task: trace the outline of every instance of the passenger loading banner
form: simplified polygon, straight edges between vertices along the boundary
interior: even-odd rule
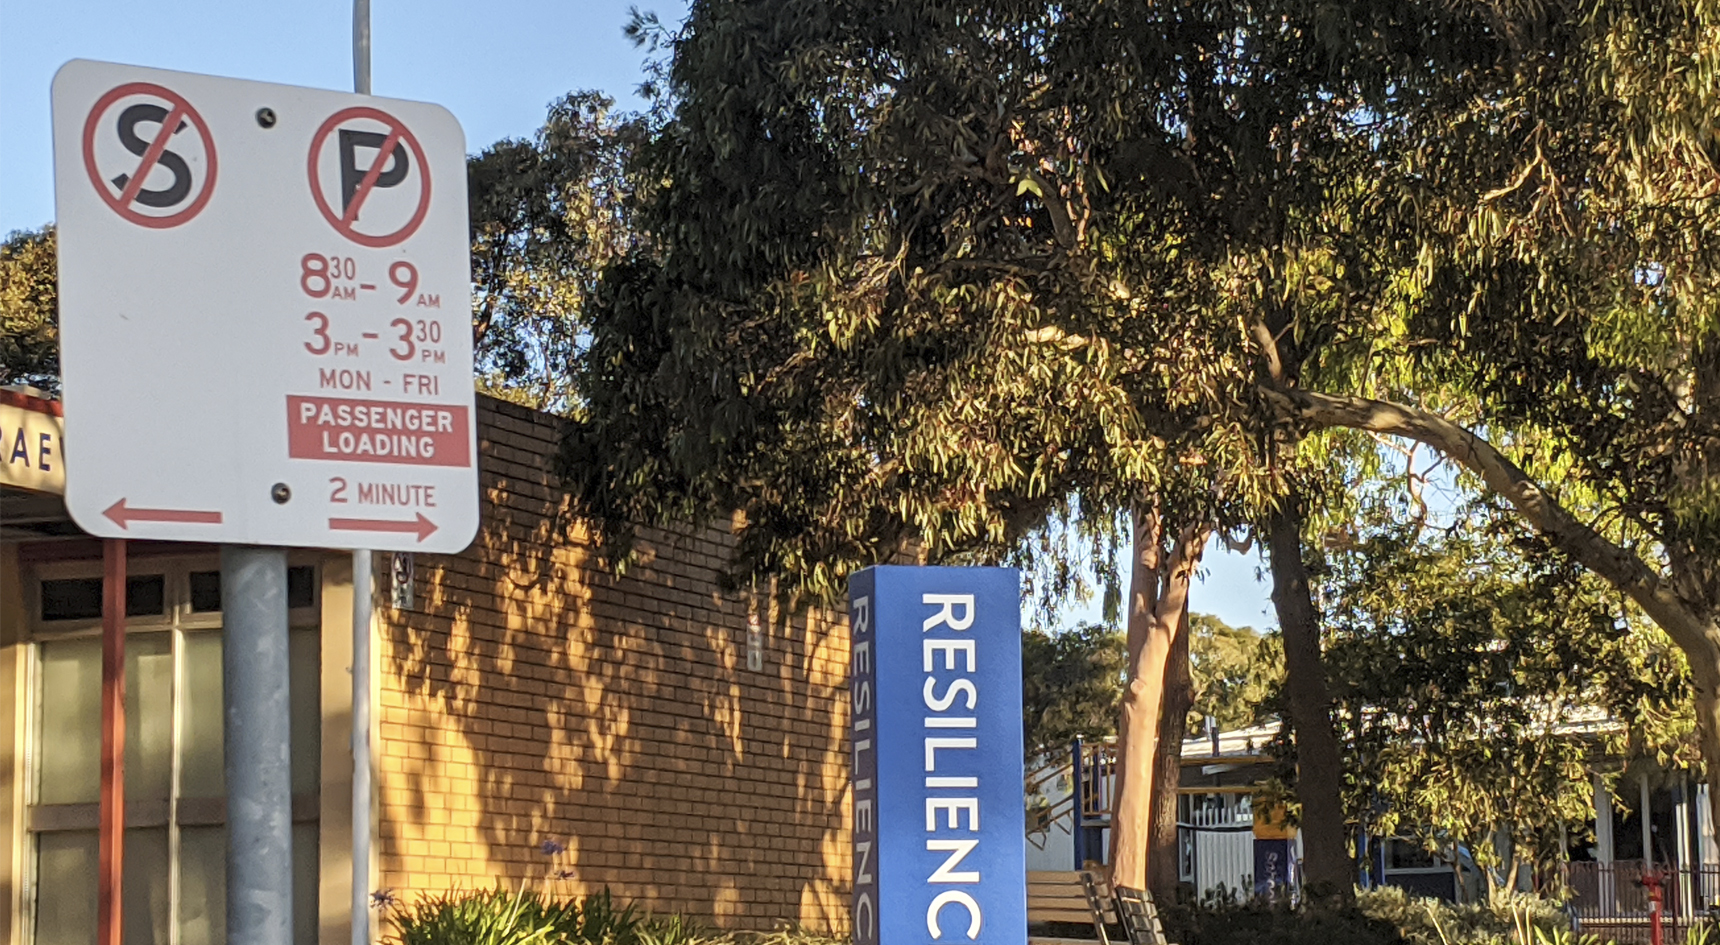
[[[1020,578],[1012,568],[874,567],[850,580],[854,893],[852,913],[855,945],[924,945],[929,942],[1022,945],[1026,940],[1025,853],[1020,645]]]

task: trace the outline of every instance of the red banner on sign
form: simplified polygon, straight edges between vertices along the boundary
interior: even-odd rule
[[[289,454],[291,458],[396,464],[465,467],[471,464],[468,410],[464,406],[404,403],[291,395],[287,399],[289,431]]]

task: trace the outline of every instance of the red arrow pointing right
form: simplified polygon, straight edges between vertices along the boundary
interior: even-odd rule
[[[103,512],[103,515],[117,524],[123,529],[128,529],[128,523],[133,521],[211,524],[222,524],[223,514],[217,511],[182,510],[131,508],[126,505],[126,499],[123,497]]]
[[[329,528],[335,530],[404,533],[416,533],[419,543],[437,530],[437,526],[421,513],[416,513],[416,520],[383,520],[340,518],[329,518]]]

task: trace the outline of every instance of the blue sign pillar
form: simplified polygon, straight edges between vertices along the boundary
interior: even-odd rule
[[[850,581],[854,888],[852,914],[855,945],[920,945],[983,942],[987,945],[1026,945],[1025,832],[1020,649],[1020,578],[1015,569],[879,566],[855,574]]]

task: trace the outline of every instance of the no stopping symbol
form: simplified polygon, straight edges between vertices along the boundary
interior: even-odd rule
[[[324,218],[347,239],[364,246],[378,248],[396,245],[412,236],[428,213],[432,190],[428,161],[417,139],[402,121],[376,108],[361,106],[344,109],[329,117],[314,134],[308,155],[308,176],[313,199]]]
[[[190,221],[202,210],[213,194],[217,169],[216,147],[207,123],[185,97],[154,83],[137,82],[117,86],[98,99],[85,120],[81,139],[83,163],[93,186],[108,206],[129,222],[152,229],[170,228]]]

